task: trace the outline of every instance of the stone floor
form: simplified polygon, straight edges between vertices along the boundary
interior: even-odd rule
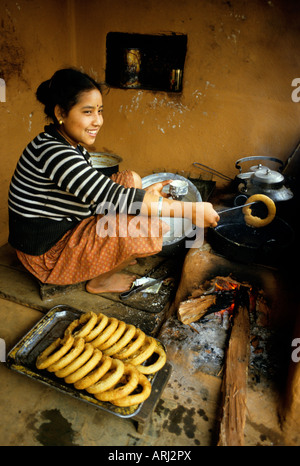
[[[166,346],[168,362],[172,369],[163,391],[153,405],[151,416],[142,425],[135,419],[120,418],[113,414],[81,401],[12,370],[5,364],[2,351],[0,398],[0,446],[7,446],[147,446],[183,446],[188,447],[216,445],[218,439],[221,375],[213,376],[195,369],[194,360],[197,350],[193,343],[196,333],[188,326],[180,324],[170,310],[182,264],[177,258],[169,263],[165,258],[157,256],[142,260],[137,265],[129,267],[128,272],[141,276],[153,269],[158,277],[164,267],[169,268],[171,279],[168,290],[162,290],[161,295],[166,297],[158,302],[159,296],[147,298],[124,303],[115,295],[96,296],[86,293],[83,286],[67,289],[42,288],[19,264],[12,250],[6,245],[0,249],[0,339],[4,340],[7,352],[54,306],[62,304],[85,311],[92,310],[134,323],[161,340]],[[247,396],[247,419],[245,429],[245,444],[251,446],[285,445],[278,418],[277,408],[279,395],[270,384],[258,384],[250,387]]]

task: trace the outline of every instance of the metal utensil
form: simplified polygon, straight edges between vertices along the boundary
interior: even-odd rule
[[[251,204],[255,204],[260,201],[252,201],[254,202],[244,204],[239,206],[234,207],[222,210],[217,212],[219,215],[227,212],[242,208],[246,206],[253,205]]]
[[[164,279],[166,279],[168,275],[169,274],[165,274],[157,279],[153,279],[149,277],[149,281],[143,284],[137,285],[134,282],[132,287],[127,291],[123,292],[119,294],[120,299],[126,299],[133,294],[135,294],[144,290],[160,282],[162,283]],[[146,278],[146,277],[147,276],[143,277]]]

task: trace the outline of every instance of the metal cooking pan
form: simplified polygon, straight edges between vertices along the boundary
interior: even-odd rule
[[[283,220],[277,217],[267,226],[259,228],[253,228],[245,223],[243,214],[239,211],[234,211],[229,214],[222,216],[216,228],[209,228],[207,234],[207,240],[215,251],[229,259],[239,262],[246,263],[256,263],[266,265],[277,265],[281,261],[288,249],[292,247],[294,240],[294,233],[292,228]]]
[[[121,157],[115,154],[108,153],[102,152],[90,152],[93,167],[95,168],[102,173],[107,176],[111,176],[113,174],[118,172],[119,170],[119,165],[122,161]]]
[[[194,232],[194,228],[190,220],[186,219],[176,218],[162,217],[162,220],[169,225],[170,229],[163,237],[163,245],[161,254],[166,256],[173,255],[183,249],[184,243],[187,238],[192,239]],[[200,193],[194,184],[188,179],[177,174],[163,172],[161,173],[157,173],[147,176],[142,179],[142,185],[144,189],[155,183],[172,179],[173,180],[177,180],[186,181],[188,185],[188,192],[182,200],[185,202],[201,202],[202,198]],[[163,188],[163,192],[168,192],[168,186]]]

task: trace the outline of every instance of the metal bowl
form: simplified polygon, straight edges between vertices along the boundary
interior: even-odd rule
[[[170,229],[168,233],[163,236],[163,243],[162,254],[167,255],[174,255],[178,249],[182,247],[186,238],[191,238],[193,234],[194,230],[193,226],[190,220],[177,218],[162,217],[162,220],[169,225]],[[201,202],[202,200],[200,193],[193,183],[189,180],[179,175],[170,173],[163,172],[161,173],[156,173],[142,178],[142,187],[146,188],[155,183],[171,179],[174,180],[180,180],[188,182],[188,192],[182,199],[183,202]],[[164,186],[163,192],[169,193],[169,186]]]
[[[118,172],[119,168],[119,164],[122,162],[122,158],[119,156],[115,154],[102,152],[90,152],[91,159],[93,167],[97,169],[99,171],[107,176],[111,176],[114,173]]]

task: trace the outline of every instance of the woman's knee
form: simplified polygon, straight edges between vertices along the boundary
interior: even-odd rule
[[[133,178],[134,187],[137,188],[143,189],[142,188],[142,180],[140,176],[141,175],[138,175],[135,171],[131,171]]]
[[[115,182],[120,184],[126,187],[142,188],[142,180],[140,176],[135,172],[131,170],[127,170],[112,174],[111,179]]]

